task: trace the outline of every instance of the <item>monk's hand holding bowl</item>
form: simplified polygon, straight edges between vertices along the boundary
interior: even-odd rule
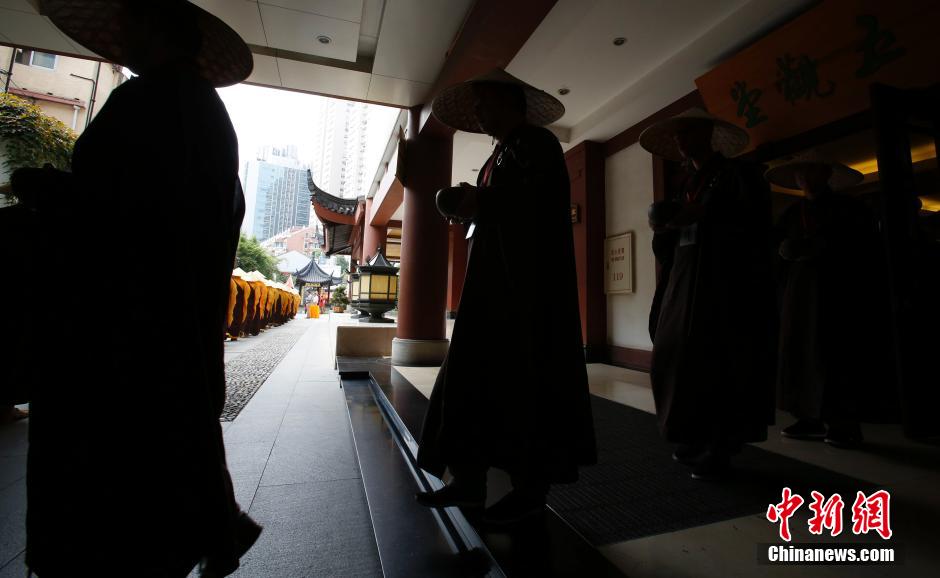
[[[655,232],[660,232],[666,229],[670,221],[677,215],[681,208],[680,204],[671,200],[659,201],[651,204],[648,210],[648,219],[651,229]]]
[[[479,189],[476,187],[467,183],[461,183],[458,186],[442,189],[437,193],[436,200],[438,208],[442,215],[454,221],[463,222],[472,220],[476,214],[478,209],[478,199]]]

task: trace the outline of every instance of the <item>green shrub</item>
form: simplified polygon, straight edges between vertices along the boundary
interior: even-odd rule
[[[3,143],[6,156],[4,169],[11,173],[18,168],[27,167],[41,167],[48,163],[62,171],[70,168],[72,152],[77,135],[62,122],[43,113],[41,109],[25,100],[9,93],[1,93],[0,98],[0,139]]]

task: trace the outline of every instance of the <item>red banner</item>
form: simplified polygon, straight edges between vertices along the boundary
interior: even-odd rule
[[[750,147],[789,137],[868,109],[870,84],[877,82],[903,88],[921,87],[940,82],[940,2],[933,0],[828,0],[760,40],[695,81],[709,111],[716,116],[747,129],[751,137]]]

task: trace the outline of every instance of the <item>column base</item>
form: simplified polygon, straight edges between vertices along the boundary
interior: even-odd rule
[[[395,337],[392,342],[391,365],[412,366],[440,366],[446,356],[449,345],[449,340],[435,340],[405,339]]]

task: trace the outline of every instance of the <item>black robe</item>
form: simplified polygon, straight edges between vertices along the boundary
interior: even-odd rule
[[[704,216],[694,225],[678,231],[667,231],[654,235],[654,249],[662,264],[661,280],[655,296],[651,322],[653,345],[651,378],[660,428],[666,440],[679,443],[760,441],[766,438],[767,425],[773,422],[774,345],[776,332],[770,237],[771,227],[770,192],[758,166],[728,159],[716,154],[685,185],[704,206]]]
[[[233,552],[232,523],[237,510],[226,465],[219,419],[225,396],[223,344],[230,279],[243,203],[237,183],[237,140],[225,107],[210,84],[192,72],[173,70],[136,77],[118,87],[75,145],[71,174],[59,172],[33,201],[43,221],[35,237],[51,247],[67,247],[55,277],[67,284],[68,292],[47,324],[54,344],[47,362],[36,367],[38,377],[31,404],[28,468],[27,564],[40,575],[83,575],[185,576],[202,555]],[[138,293],[131,306],[103,318],[93,306],[101,292],[98,283],[117,282]],[[149,290],[154,271],[177,276],[186,288],[163,296]],[[156,336],[148,330],[155,322],[172,330]],[[81,273],[81,281],[67,282],[72,273]],[[98,260],[103,250],[108,256],[107,264]]]
[[[490,466],[552,482],[576,481],[579,465],[595,463],[596,454],[581,333],[570,210],[570,185],[563,153],[557,139],[547,129],[524,126],[497,147],[487,164],[493,164],[488,184],[483,182],[487,167],[480,170],[480,205],[474,223],[465,281],[449,350],[434,386],[421,437],[418,464],[440,478],[449,465]],[[564,303],[559,305],[558,294],[566,295]]]
[[[32,377],[30,345],[41,323],[37,322],[43,310],[56,304],[59,296],[68,291],[68,287],[58,287],[39,298],[29,289],[36,287],[35,283],[26,281],[24,275],[34,267],[37,256],[30,250],[32,245],[23,241],[28,238],[34,226],[35,214],[22,204],[0,209],[0,256],[5,271],[0,281],[0,362],[0,410],[7,406],[29,402]]]
[[[887,349],[887,290],[877,272],[877,232],[872,218],[861,203],[848,197],[831,193],[817,201],[802,199],[787,209],[778,221],[776,238],[780,241],[778,266],[781,295],[780,335],[777,378],[779,407],[799,418],[813,418],[833,421],[886,420],[897,414],[897,396],[891,384],[888,365],[881,362]]]

